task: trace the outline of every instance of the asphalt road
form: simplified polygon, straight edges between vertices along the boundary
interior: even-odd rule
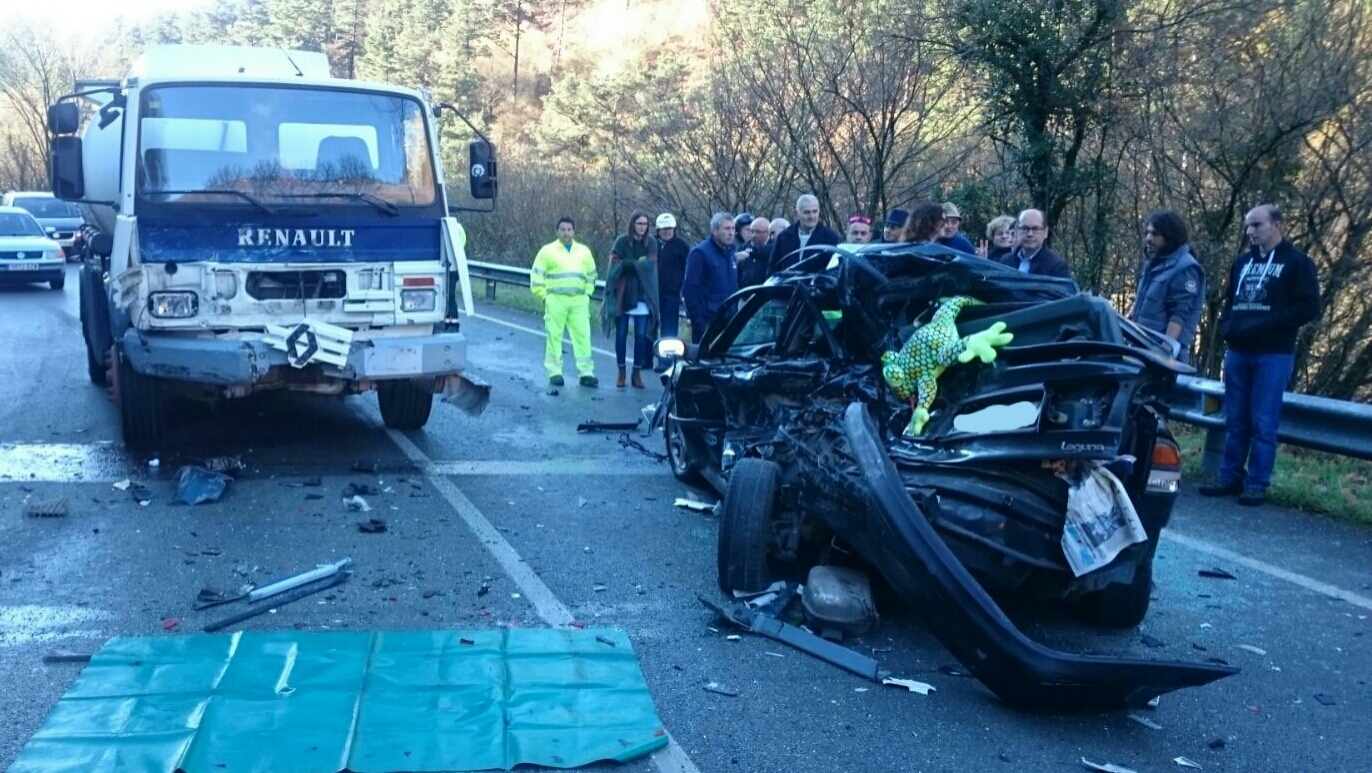
[[[293,604],[243,624],[242,629],[326,629],[476,628],[581,623],[625,629],[633,642],[660,714],[675,742],[674,751],[615,770],[862,771],[1081,770],[1080,758],[1147,771],[1179,770],[1177,756],[1218,771],[1367,771],[1372,757],[1372,533],[1269,507],[1250,510],[1185,495],[1159,553],[1154,608],[1139,631],[1102,634],[1051,608],[1010,611],[1029,635],[1066,650],[1199,660],[1217,657],[1243,668],[1241,674],[1206,687],[1168,694],[1141,724],[1125,714],[1047,718],[1008,711],[974,680],[939,670],[955,663],[907,610],[886,607],[880,627],[857,645],[894,674],[934,684],[929,696],[871,684],[773,642],[747,636],[735,642],[695,597],[717,595],[714,573],[715,522],[672,503],[683,494],[714,501],[714,492],[687,490],[661,465],[608,434],[577,434],[583,420],[632,421],[656,391],[613,388],[613,358],[597,354],[602,389],[568,386],[550,395],[543,372],[538,318],[488,306],[466,322],[473,369],[494,385],[492,405],[477,419],[440,404],[425,431],[404,435],[384,430],[373,400],[266,399],[210,410],[182,407],[156,469],[122,451],[111,396],[86,381],[73,280],[62,294],[36,287],[0,289],[0,688],[0,769],[8,766],[79,672],[79,665],[44,665],[41,655],[55,645],[92,649],[113,635],[184,635],[218,615],[189,609],[202,586],[225,588],[351,555],[357,574],[336,592]],[[171,504],[174,471],[186,460],[217,454],[240,454],[249,466],[219,502],[190,507]],[[366,483],[384,492],[367,499],[390,527],[384,534],[361,534],[341,498],[348,483]],[[66,518],[25,517],[24,503],[58,496],[69,499]],[[154,494],[146,506],[111,485],[129,477]],[[1224,568],[1238,579],[1203,579],[1197,571]],[[705,691],[710,681],[735,689],[737,698]],[[662,442],[633,435],[655,451]],[[317,475],[322,487],[299,486]]]

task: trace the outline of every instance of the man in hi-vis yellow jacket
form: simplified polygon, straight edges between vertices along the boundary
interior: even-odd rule
[[[569,330],[577,370],[580,376],[580,384],[589,387],[599,386],[594,371],[590,321],[590,298],[595,289],[596,269],[594,257],[587,246],[574,240],[575,221],[565,215],[557,223],[557,240],[542,247],[535,258],[530,279],[530,287],[534,296],[543,301],[546,333],[545,366],[552,386],[561,386],[565,383],[562,374],[562,343],[564,327]]]

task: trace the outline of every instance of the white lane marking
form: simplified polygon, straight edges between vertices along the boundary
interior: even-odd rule
[[[547,335],[546,331],[536,329],[481,314],[474,314],[473,317],[542,337],[546,339]],[[609,357],[614,357],[615,353],[612,351],[593,346],[593,352]],[[568,340],[564,338],[564,346]]]
[[[1162,530],[1162,537],[1192,550],[1223,559],[1285,581],[1319,594],[1341,600],[1367,610],[1372,610],[1372,599],[1338,587],[1235,552],[1203,540],[1187,536],[1172,530]]]
[[[551,626],[565,626],[575,619],[569,609],[522,559],[514,548],[452,481],[438,475],[428,474],[427,478],[464,521],[534,607],[540,618]],[[668,733],[669,744],[650,758],[655,768],[662,773],[701,773],[673,737]],[[393,429],[386,429],[388,436],[412,462],[423,469],[432,469],[434,465],[423,451],[401,432]]]
[[[622,457],[602,459],[588,458],[560,460],[526,461],[468,461],[434,462],[423,468],[428,475],[451,476],[508,476],[590,475],[625,476],[654,476],[663,474],[665,468],[654,464],[626,463]]]

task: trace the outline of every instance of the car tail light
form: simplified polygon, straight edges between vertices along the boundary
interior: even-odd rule
[[[1152,462],[1146,489],[1150,493],[1177,493],[1180,484],[1182,463],[1180,450],[1176,443],[1168,439],[1158,438],[1154,445],[1151,457]]]

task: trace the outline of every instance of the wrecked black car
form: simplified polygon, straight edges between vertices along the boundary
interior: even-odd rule
[[[721,492],[717,577],[724,592],[758,592],[789,568],[853,562],[875,569],[973,673],[1011,704],[1060,710],[1097,706],[1138,705],[1166,691],[1227,676],[1233,669],[1070,656],[1047,650],[1022,636],[985,591],[1001,589],[1051,598],[1076,597],[1091,620],[1112,627],[1135,626],[1148,612],[1154,553],[1177,496],[1181,456],[1164,418],[1176,376],[1192,370],[1174,360],[1167,340],[1122,319],[1105,300],[1080,292],[1071,280],[1036,277],[936,246],[874,245],[853,252],[829,248],[760,285],[741,290],[705,330],[697,347],[670,340],[659,342],[659,354],[679,353],[656,413],[674,475],[688,482],[706,481]]]

